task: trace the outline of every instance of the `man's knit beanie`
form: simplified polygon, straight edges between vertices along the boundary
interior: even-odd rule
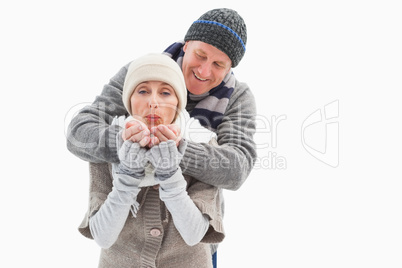
[[[196,40],[204,42],[214,46],[225,53],[232,60],[232,67],[236,67],[244,55],[246,50],[247,34],[246,24],[240,15],[236,11],[225,8],[211,10],[203,14],[198,20],[193,22],[185,36],[185,41]]]
[[[131,116],[132,115],[131,104],[131,96],[135,89],[140,83],[148,81],[161,81],[170,85],[175,91],[178,100],[178,104],[176,117],[186,107],[187,101],[187,91],[182,71],[178,64],[171,58],[166,55],[157,53],[155,54],[149,54],[136,59],[130,63],[125,79],[123,90],[122,99],[125,107]]]

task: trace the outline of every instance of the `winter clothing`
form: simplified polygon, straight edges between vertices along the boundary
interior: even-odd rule
[[[198,116],[206,106],[211,113],[204,125],[210,125],[212,130],[218,134],[218,143],[223,147],[212,147],[206,144],[189,143],[181,167],[184,173],[207,183],[226,189],[235,190],[239,188],[247,178],[253,167],[257,154],[253,137],[256,127],[255,120],[256,110],[254,96],[246,84],[238,82],[233,76],[234,84],[226,90],[225,100],[228,104],[222,109],[209,108],[209,103],[200,105],[207,96],[193,96],[189,93],[189,99],[186,108],[187,112],[193,112],[192,116]],[[82,109],[78,115],[70,122],[67,135],[67,148],[75,155],[84,160],[97,163],[106,162],[114,163],[118,162],[116,141],[115,137],[121,129],[117,126],[110,126],[115,116],[127,115],[127,111],[121,100],[121,95],[128,66],[126,65],[104,86],[103,91],[92,104]],[[219,45],[220,49],[231,58],[232,64],[239,61],[243,52],[232,53],[230,50],[234,45],[239,52],[243,46],[238,44],[237,34],[245,45],[247,38],[247,33],[244,21],[232,10],[221,9],[212,10],[201,16],[200,21],[216,21],[216,25],[202,22],[193,23],[186,35],[186,40],[193,39],[193,33],[204,32],[204,42],[218,47],[217,43],[227,44],[228,48]],[[179,54],[182,53],[182,43],[176,43],[167,50],[173,50],[173,54],[169,55],[181,65]],[[228,163],[220,167],[219,173],[214,169],[209,168],[209,163],[212,158],[215,163]],[[213,94],[217,89],[211,89],[208,94]],[[218,110],[218,117],[212,114]],[[217,97],[215,103],[223,98]],[[229,29],[222,26],[226,25]]]
[[[238,189],[249,175],[256,158],[256,150],[253,138],[255,131],[255,103],[253,95],[246,84],[237,81],[231,71],[220,85],[201,96],[189,95],[186,109],[192,117],[200,119],[202,124],[217,133],[217,144],[200,143],[189,141],[180,167],[183,171],[187,184],[183,185],[183,179],[178,176],[180,169],[170,178],[159,180],[160,186],[158,191],[153,187],[141,187],[136,178],[126,174],[116,175],[116,169],[110,164],[119,162],[118,151],[120,146],[116,141],[116,136],[121,130],[120,126],[111,124],[115,116],[127,116],[127,110],[122,98],[124,81],[129,78],[128,63],[113,77],[93,103],[81,110],[69,125],[67,144],[69,150],[77,156],[90,162],[91,183],[89,209],[79,229],[83,235],[92,238],[91,230],[97,236],[96,226],[89,227],[90,218],[95,218],[101,209],[115,210],[113,206],[118,206],[122,209],[120,222],[124,222],[114,242],[106,241],[105,246],[113,245],[107,249],[102,249],[100,267],[140,267],[141,263],[153,267],[211,267],[211,254],[209,245],[204,243],[219,243],[224,236],[221,218],[223,201],[220,190],[212,185],[233,190]],[[245,23],[236,12],[225,9],[209,11],[192,25],[186,35],[186,40],[198,40],[213,45],[228,55],[232,62],[232,67],[236,66],[244,55],[247,38]],[[186,199],[183,189],[187,189],[188,197],[208,222],[208,229],[201,242],[192,247],[186,244],[183,234],[172,221],[181,211],[190,209],[179,207],[184,204],[179,200]],[[173,58],[181,68],[181,60],[184,53],[182,49],[183,43],[179,42],[168,48],[165,54]],[[105,222],[116,219],[107,216]],[[136,218],[129,215],[130,207]],[[219,169],[210,167],[219,163]],[[97,233],[103,233],[100,228]],[[191,202],[185,202],[186,206]]]
[[[188,246],[176,228],[169,210],[166,205],[169,201],[162,202],[163,196],[168,191],[161,190],[162,186],[157,190],[153,187],[140,188],[136,201],[141,205],[135,217],[129,215],[129,202],[123,202],[122,207],[125,207],[126,215],[124,226],[111,247],[102,249],[100,258],[99,267],[146,267],[144,266],[163,268],[173,267],[184,268],[197,267],[195,268],[212,267],[210,243],[220,243],[224,237],[224,232],[222,224],[221,197],[221,191],[214,187],[185,176],[188,195],[197,207],[209,220],[209,228],[201,242],[193,246]],[[134,182],[121,181],[118,186],[114,181],[112,175],[112,165],[104,163],[98,164],[90,163],[90,192],[89,209],[79,229],[82,234],[89,238],[93,238],[89,225],[90,217],[97,213],[113,191],[113,187],[117,187],[123,192],[132,187],[136,187]],[[110,242],[105,244],[105,247],[109,246]],[[131,200],[129,196],[124,200]]]
[[[117,168],[118,169],[118,173],[131,175],[139,180],[145,176],[145,166],[147,162],[146,155],[146,148],[142,147],[137,143],[130,142],[125,141],[119,151],[119,156],[120,162]]]
[[[181,140],[178,148],[174,140],[168,140],[170,141],[160,143],[159,146],[155,146],[150,149],[149,152],[148,158],[151,163],[155,169],[155,176],[158,180],[162,182],[171,177],[176,173],[185,151],[187,144],[187,140]]]
[[[253,138],[256,128],[255,120],[256,112],[255,99],[250,89],[246,84],[238,82],[233,76],[234,82],[233,91],[223,112],[220,124],[214,130],[217,134],[217,141],[220,146],[212,146],[206,143],[188,142],[187,148],[180,166],[184,174],[188,175],[206,183],[225,189],[235,190],[239,188],[247,178],[253,167],[256,156],[256,147]],[[67,147],[75,155],[86,161],[98,163],[108,162],[115,163],[119,161],[117,153],[116,135],[121,131],[121,127],[117,125],[110,125],[116,116],[128,115],[122,100],[122,90],[127,71],[128,65],[126,65],[105,85],[103,91],[92,104],[85,107],[71,121],[67,135]],[[189,94],[186,109],[190,114],[195,108],[206,96],[195,97]],[[211,163],[221,163],[218,169],[209,168]],[[179,47],[183,45],[177,42]],[[179,54],[183,50],[179,49]]]
[[[193,40],[198,40],[214,46],[228,55],[232,62],[232,67],[236,67],[244,55],[246,50],[247,34],[246,24],[240,15],[235,11],[230,9],[222,8],[208,11],[192,24],[187,33],[184,40],[186,41]]]
[[[88,237],[92,238],[103,248],[99,267],[133,267],[172,267],[211,267],[211,254],[205,254],[205,249],[211,250],[211,245],[205,244],[203,248],[197,246],[206,236],[211,226],[216,229],[210,219],[217,219],[218,236],[223,240],[222,213],[214,216],[214,211],[219,211],[222,207],[221,201],[209,202],[215,199],[220,201],[220,191],[215,187],[194,180],[199,200],[192,200],[191,195],[191,178],[185,179],[179,166],[187,146],[187,139],[181,139],[178,147],[173,140],[162,142],[148,150],[129,140],[122,142],[120,136],[116,136],[116,143],[122,145],[118,152],[119,163],[112,163],[112,189],[106,194],[106,198],[97,210],[89,210],[79,230]],[[123,95],[123,101],[131,99],[131,95],[126,95],[139,83],[147,81],[162,81],[178,87],[173,89],[179,94],[186,95],[183,76],[179,67],[175,62],[165,55],[159,54],[139,58],[130,64],[131,73],[127,76],[125,81],[129,83],[129,87],[124,86]],[[140,187],[142,179],[147,175],[145,168],[150,163],[154,170],[155,181],[159,186],[151,189],[159,189],[160,206],[164,206],[165,213],[164,217],[169,216],[173,224],[171,236],[167,236],[160,227],[161,223],[157,224],[154,220],[150,224],[159,226],[149,231],[152,238],[159,237],[159,246],[155,246],[156,240],[139,239],[137,231],[147,232],[146,226],[137,223],[127,226],[130,209],[134,218],[141,217],[141,223],[145,222],[147,217],[155,213],[155,204],[151,207],[141,206],[151,199],[149,194],[145,193],[141,201],[138,200],[141,189],[149,189]],[[168,260],[181,255],[183,250],[190,246],[199,251],[187,256],[187,260],[178,264]],[[91,177],[91,184],[98,185],[108,185],[107,172]],[[166,251],[164,245],[168,244],[170,240],[176,240],[176,251]],[[125,248],[129,251],[137,251],[141,249],[141,254],[131,255],[121,250],[122,245],[133,245]],[[197,201],[208,206],[206,210],[197,206]],[[154,219],[162,220],[162,215],[156,213]],[[183,106],[178,112],[183,114],[187,113]],[[113,123],[118,123],[122,120],[116,119]],[[215,240],[210,243],[216,243],[221,241]],[[148,64],[145,59],[150,59]],[[159,72],[153,76],[153,72]],[[199,187],[203,185],[207,188]]]
[[[139,187],[141,180],[126,174],[120,174],[117,176],[114,175],[117,173],[116,169],[117,164],[113,164],[113,175],[116,179],[112,180],[113,187],[111,192],[107,196],[107,198],[98,211],[91,211],[88,218],[85,218],[86,226],[82,228],[89,228],[92,237],[101,248],[108,248],[115,243],[125,224],[130,211],[131,210],[132,215],[136,216],[139,208],[139,204],[137,201],[137,196],[141,189]],[[106,181],[102,181],[97,184],[99,186],[106,183]],[[90,194],[90,198],[92,198],[91,193]],[[82,231],[80,226],[79,230]]]
[[[201,95],[195,95],[189,92],[188,93],[190,99],[197,101],[199,101],[190,114],[190,116],[199,120],[202,125],[211,130],[215,131],[222,121],[223,117],[232,94],[234,90],[236,80],[234,76],[233,72],[229,72],[225,77],[220,85]],[[177,42],[168,47],[164,52],[167,55],[173,58],[179,65],[181,68],[184,54],[183,47],[185,43],[182,40],[181,42]]]
[[[131,105],[130,98],[135,88],[141,83],[147,81],[161,81],[167,83],[174,89],[179,102],[178,111],[180,111],[186,107],[187,99],[187,92],[185,83],[181,69],[174,61],[165,55],[161,54],[148,54],[133,61],[129,66],[125,80],[123,90],[123,103],[127,110],[131,115]]]

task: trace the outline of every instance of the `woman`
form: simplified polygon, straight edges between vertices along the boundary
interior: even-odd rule
[[[89,209],[79,229],[84,236],[92,238],[102,247],[99,267],[212,267],[210,243],[220,243],[224,237],[221,208],[221,194],[219,189],[183,175],[179,166],[188,142],[178,130],[183,128],[176,125],[180,120],[185,123],[186,87],[180,67],[168,56],[160,54],[150,54],[133,61],[130,65],[126,76],[122,95],[124,105],[131,116],[129,121],[136,120],[141,122],[141,126],[149,130],[138,141],[128,140],[123,141],[124,130],[119,134],[117,143],[121,145],[118,153],[120,164],[90,164],[90,192]],[[173,130],[174,135],[164,140],[152,135],[156,129],[166,127]]]

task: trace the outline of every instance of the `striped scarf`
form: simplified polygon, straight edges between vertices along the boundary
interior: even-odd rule
[[[221,84],[202,95],[197,95],[193,94],[188,91],[188,99],[198,102],[190,114],[192,118],[198,119],[203,126],[215,132],[216,132],[217,128],[222,121],[225,111],[235,87],[235,78],[232,71],[226,75]],[[184,41],[179,42],[176,42],[169,46],[163,53],[169,56],[177,62],[181,68],[184,54],[183,48]]]

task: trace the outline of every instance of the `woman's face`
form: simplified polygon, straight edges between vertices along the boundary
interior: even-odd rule
[[[131,103],[132,116],[137,119],[145,123],[149,129],[160,124],[168,125],[172,123],[176,116],[178,103],[178,99],[174,90],[169,84],[158,81],[148,81],[140,84],[136,87],[130,99]]]
[[[190,92],[196,95],[200,95],[209,91],[220,84],[231,69],[231,60],[226,54],[215,47],[209,44],[199,41],[187,41],[183,48],[185,54],[183,58],[182,68],[187,88]]]

